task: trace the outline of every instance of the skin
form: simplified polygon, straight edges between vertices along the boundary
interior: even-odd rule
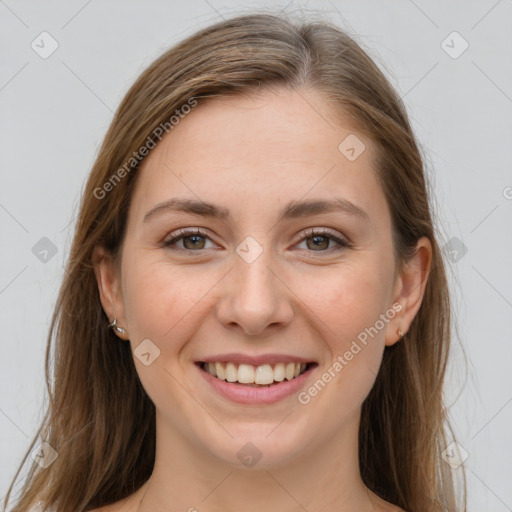
[[[198,106],[169,133],[144,160],[131,202],[119,269],[99,245],[94,252],[95,269],[102,304],[109,319],[116,318],[127,334],[117,334],[134,348],[149,337],[161,353],[148,367],[133,357],[140,380],[156,407],[157,429],[156,463],[150,483],[126,499],[100,510],[136,512],[146,491],[140,511],[261,511],[269,507],[282,511],[400,511],[365,488],[359,474],[357,437],[362,402],[372,388],[385,347],[398,342],[397,328],[406,333],[421,304],[431,262],[431,244],[425,237],[418,241],[417,256],[399,273],[393,257],[390,211],[371,164],[371,141],[331,116],[332,110],[318,91],[263,90],[248,97],[216,99]],[[299,404],[295,395],[270,405],[240,405],[218,395],[200,376],[193,362],[224,351],[257,354],[270,352],[298,354],[318,363],[312,383],[348,350],[353,340],[398,301],[404,308],[306,405]],[[340,211],[277,222],[279,212],[290,201],[336,198],[348,199],[367,212],[369,221]],[[144,224],[143,217],[154,205],[174,197],[199,199],[230,209],[231,218],[221,220],[185,213],[165,212]],[[327,237],[316,249],[312,237],[299,242],[303,229],[325,227],[354,246],[341,249]],[[206,229],[208,238],[199,238],[199,250],[190,238],[176,242],[182,253],[161,244],[180,228]],[[367,149],[355,160],[350,162],[337,148],[349,133],[356,133]],[[236,247],[250,235],[264,248],[260,256],[249,264],[237,254]],[[249,441],[263,454],[256,465],[247,469],[236,454]]]

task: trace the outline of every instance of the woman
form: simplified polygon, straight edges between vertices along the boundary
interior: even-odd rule
[[[176,510],[387,511],[422,512],[464,510],[456,501],[450,468],[440,457],[447,444],[442,388],[450,338],[450,303],[444,267],[431,218],[422,159],[401,100],[375,64],[351,38],[328,22],[295,23],[280,16],[257,14],[227,20],[198,32],[161,56],[137,79],[118,109],[87,182],[66,273],[50,329],[47,354],[47,380],[53,371],[49,410],[31,447],[34,461],[15,512],[25,510],[153,512]],[[55,367],[49,370],[50,344],[55,332]]]

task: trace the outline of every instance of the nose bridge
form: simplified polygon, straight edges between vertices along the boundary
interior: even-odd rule
[[[234,267],[226,284],[219,309],[219,319],[224,325],[237,324],[249,334],[259,334],[268,326],[274,324],[284,324],[290,321],[293,312],[286,289],[275,274],[275,263],[273,259],[272,251],[260,249],[259,254],[255,254],[256,247],[251,245],[249,240],[249,245],[240,244],[234,257]]]
[[[240,298],[249,305],[253,300],[257,305],[259,299],[266,299],[266,304],[273,300],[275,295],[275,278],[270,269],[272,265],[271,257],[267,253],[259,255],[253,262],[248,262],[240,258],[241,261],[236,262],[235,274],[237,279],[237,284],[240,289]]]

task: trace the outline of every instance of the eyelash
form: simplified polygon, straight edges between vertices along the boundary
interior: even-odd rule
[[[300,238],[297,244],[299,244],[307,239],[321,236],[326,237],[338,244],[338,247],[317,251],[308,251],[310,252],[329,253],[333,250],[337,251],[350,248],[354,245],[345,240],[338,237],[328,230],[324,228],[309,228],[309,229],[301,233]],[[179,230],[178,234],[163,243],[164,247],[168,248],[174,251],[181,252],[199,252],[206,249],[193,250],[173,247],[179,241],[184,238],[195,236],[201,236],[206,238],[210,238],[207,234],[207,232],[198,228],[185,228]]]

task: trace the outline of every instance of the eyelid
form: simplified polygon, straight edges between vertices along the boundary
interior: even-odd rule
[[[209,234],[207,230],[203,228],[193,227],[189,227],[187,228],[181,228],[177,230],[170,233],[162,243],[163,247],[170,247],[178,242],[184,238],[190,237],[195,235],[210,239],[214,244],[215,242]],[[174,248],[175,251],[180,252],[189,252],[189,253],[202,251],[204,249],[196,251],[178,248]]]
[[[327,250],[315,251],[309,251],[307,252],[330,253],[333,251],[341,250],[353,247],[352,242],[343,235],[329,228],[321,227],[308,228],[300,232],[298,236],[298,240],[294,243],[294,246],[299,244],[308,239],[317,236],[326,236],[336,243],[338,246]],[[205,228],[192,227],[181,228],[176,231],[171,233],[167,239],[163,241],[163,246],[167,248],[173,246],[182,239],[196,235],[206,238],[215,243]],[[197,251],[179,248],[174,247],[172,250],[177,252],[200,253],[207,249],[198,249]]]
[[[338,232],[330,228],[324,227],[313,227],[311,228],[307,228],[301,231],[298,236],[300,241],[308,237],[323,235],[328,235],[334,239],[338,239],[343,242],[348,244],[349,240],[345,236]]]
[[[335,242],[339,246],[323,251],[307,251],[310,252],[328,253],[338,250],[347,249],[353,247],[353,243],[345,236],[329,228],[321,227],[322,228],[314,227],[312,228],[308,228],[302,231],[299,235],[299,240],[295,245],[301,243],[309,238],[312,238],[316,236],[326,236]]]

